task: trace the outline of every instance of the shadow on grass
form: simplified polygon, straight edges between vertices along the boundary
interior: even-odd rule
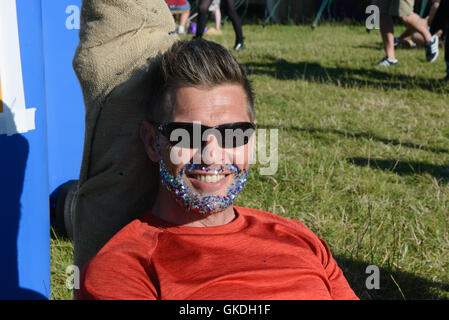
[[[449,153],[449,149],[442,148],[438,147],[426,146],[421,145],[411,142],[405,142],[395,139],[390,139],[383,137],[377,135],[369,132],[355,132],[355,133],[342,130],[327,128],[305,128],[297,126],[291,125],[284,126],[286,125],[278,126],[260,124],[259,128],[271,129],[290,130],[305,132],[309,133],[320,138],[321,135],[326,134],[334,134],[342,136],[346,138],[366,139],[375,141],[383,143],[388,145],[401,146],[413,149],[421,150],[436,153]]]
[[[344,67],[324,67],[320,64],[316,62],[290,62],[284,59],[271,56],[266,56],[267,62],[249,62],[245,64],[249,74],[258,75],[266,75],[283,80],[289,80],[302,79],[313,82],[328,83],[343,87],[369,87],[391,89],[408,88],[412,87],[432,91],[438,90],[445,91],[445,86],[441,84],[438,79],[431,79],[418,76],[411,76],[400,74],[394,74],[376,69],[368,69],[362,68],[356,69]]]
[[[408,175],[428,173],[437,179],[444,182],[449,183],[449,165],[435,165],[422,162],[407,161],[401,161],[393,159],[371,159],[360,157],[348,158],[347,161],[355,165],[373,168],[374,169],[381,169],[381,170],[393,172],[399,175]]]
[[[351,46],[355,49],[363,49],[378,50],[383,52],[384,48],[382,43],[379,42],[376,46],[376,44],[370,44]],[[395,46],[395,50],[413,50],[422,51],[423,56],[422,56],[424,59],[424,48],[423,46],[411,47],[407,46],[404,42],[404,44],[401,44],[396,47]]]
[[[351,287],[359,298],[363,300],[394,300],[440,299],[449,299],[449,284],[438,282],[428,280],[407,272],[393,270],[386,268],[379,268],[379,289],[367,289],[366,284],[367,278],[374,272],[367,272],[367,267],[372,264],[338,256],[334,257],[343,271]]]
[[[380,42],[376,44],[375,43],[371,44],[356,45],[352,46],[352,48],[357,49],[362,49],[379,50],[383,50],[384,48],[382,43]]]

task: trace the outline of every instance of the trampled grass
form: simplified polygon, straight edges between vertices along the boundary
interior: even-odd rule
[[[445,65],[442,56],[433,64],[426,63],[423,49],[397,50],[399,65],[390,69],[380,69],[374,66],[383,55],[379,31],[366,32],[363,26],[324,24],[312,32],[309,26],[289,26],[271,25],[264,28],[257,24],[244,26],[247,50],[235,55],[246,67],[256,92],[256,111],[259,128],[277,129],[279,140],[278,170],[273,176],[262,176],[259,169],[265,165],[255,164],[247,186],[235,204],[270,211],[283,216],[301,220],[313,231],[326,241],[356,293],[361,299],[449,299],[449,159],[449,85],[442,86],[436,81],[444,76]],[[65,268],[72,263],[71,241],[52,238],[52,299],[72,299],[71,291],[65,288]],[[380,271],[380,289],[369,290],[366,286],[366,267],[376,265]],[[225,24],[223,35],[206,37],[231,48],[234,43],[232,25]]]

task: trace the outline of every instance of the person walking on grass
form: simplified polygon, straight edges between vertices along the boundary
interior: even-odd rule
[[[425,46],[425,41],[421,34],[417,32],[411,27],[407,27],[407,28],[399,37],[394,39],[395,47],[411,48],[415,48],[419,46]],[[434,0],[430,8],[429,13],[427,17],[421,19],[421,22],[427,27],[425,28],[430,28],[440,3],[440,0]],[[442,35],[442,30],[436,30],[430,34],[436,34],[440,39]],[[406,38],[410,37],[410,39]]]
[[[220,0],[213,0],[208,10],[214,14],[215,22],[216,27],[214,28],[209,29],[207,32],[207,34],[217,34],[215,35],[221,34],[221,15],[220,4]]]
[[[188,0],[165,0],[171,12],[172,11],[179,11],[183,12],[181,13],[179,25],[177,31],[178,34],[185,34],[185,27],[187,23],[190,13],[190,8],[191,8],[190,4]]]
[[[430,32],[436,32],[439,30],[443,30],[445,41],[445,49],[446,73],[446,77],[441,81],[444,83],[449,83],[449,0],[441,0],[440,6],[439,6],[434,18],[430,26]]]
[[[241,22],[241,20],[237,13],[235,9],[235,0],[222,0],[221,4],[223,8],[229,17],[232,23],[235,33],[235,41],[234,50],[239,51],[243,50],[245,48]],[[198,25],[195,37],[193,38],[202,38],[203,34],[208,18],[208,10],[212,3],[212,0],[199,0],[199,4],[198,9],[199,12]]]
[[[394,39],[394,33],[393,16],[399,16],[402,22],[404,23],[422,36],[425,41],[426,60],[429,62],[434,62],[438,56],[438,42],[439,40],[437,35],[432,35],[423,23],[420,17],[413,11],[414,7],[414,0],[374,0],[373,4],[379,7],[380,15],[380,27],[382,39],[386,56],[379,61],[378,66],[385,67],[395,66],[398,62],[395,56]]]

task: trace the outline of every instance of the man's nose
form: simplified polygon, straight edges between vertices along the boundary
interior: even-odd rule
[[[226,164],[226,153],[224,149],[220,145],[217,138],[214,134],[207,135],[206,141],[202,150],[202,162],[207,165],[218,164]]]

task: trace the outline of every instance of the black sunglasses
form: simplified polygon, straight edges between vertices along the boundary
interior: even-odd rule
[[[150,122],[161,134],[167,138],[172,146],[176,146],[184,148],[203,148],[206,142],[207,137],[211,134],[215,135],[221,148],[236,148],[247,144],[250,138],[256,129],[256,125],[250,122],[237,122],[219,125],[212,127],[207,126],[196,123],[174,122],[163,124],[152,121]]]

